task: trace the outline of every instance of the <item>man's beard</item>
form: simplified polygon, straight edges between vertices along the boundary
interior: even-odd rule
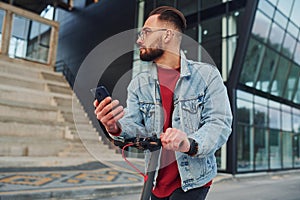
[[[153,61],[158,58],[162,56],[164,52],[165,51],[161,48],[162,44],[161,45],[162,41],[158,41],[158,45],[157,46],[159,47],[155,48],[144,48],[144,52],[141,52],[140,50],[140,59],[143,61]]]

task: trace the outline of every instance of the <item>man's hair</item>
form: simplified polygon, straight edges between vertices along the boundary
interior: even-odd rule
[[[186,20],[184,16],[180,11],[175,8],[168,6],[163,6],[156,8],[150,12],[149,17],[153,15],[154,15],[158,14],[159,16],[158,18],[163,21],[167,21],[170,22],[175,25],[175,26],[179,31],[183,33],[186,28]]]

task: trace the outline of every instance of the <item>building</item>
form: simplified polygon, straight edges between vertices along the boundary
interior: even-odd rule
[[[300,169],[300,13],[296,12],[300,5],[300,1],[296,0],[158,0],[121,1],[111,0],[95,1],[74,1],[72,12],[57,8],[55,15],[55,19],[60,22],[59,42],[57,60],[62,61],[73,74],[77,73],[86,56],[100,43],[111,36],[127,30],[136,28],[142,25],[147,15],[153,8],[163,5],[175,6],[184,13],[188,22],[188,27],[185,34],[197,41],[210,55],[221,73],[227,87],[234,115],[233,132],[227,144],[222,147],[217,153],[219,171],[233,174],[251,172],[296,169]],[[136,58],[133,52],[129,52],[114,61],[105,72],[107,76],[102,76],[100,82],[106,84],[112,91],[124,73],[138,71],[138,65],[133,65]],[[86,93],[78,96],[91,114],[93,109]],[[124,84],[121,92],[124,99],[126,84]],[[126,77],[124,83],[128,83],[131,77]]]

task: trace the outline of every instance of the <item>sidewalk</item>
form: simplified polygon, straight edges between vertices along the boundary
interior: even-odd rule
[[[78,159],[80,158],[66,158],[48,157],[44,158],[8,157],[0,157],[0,200],[41,200],[49,199],[53,200],[64,199],[72,200],[79,199],[101,199],[110,196],[121,196],[127,194],[137,194],[141,193],[143,184],[143,177],[131,168],[124,160],[121,155],[117,154],[114,159],[103,160],[100,162],[92,158]],[[249,179],[260,178],[270,176],[279,176],[292,173],[299,175],[300,170],[290,170],[292,171],[270,172],[255,173],[247,174],[233,175],[219,173],[214,179],[214,184],[230,180]],[[143,172],[144,170],[144,159],[128,158],[133,164]],[[16,167],[7,167],[9,166],[18,166]]]
[[[119,154],[115,160],[106,160],[101,162],[94,160],[95,161],[83,162],[87,159],[81,161],[75,158],[71,159],[67,158],[60,159],[56,158],[34,158],[30,158],[30,162],[24,158],[14,158],[10,157],[4,158],[0,158],[0,200],[9,199],[17,200],[22,199],[95,199],[101,199],[101,197],[112,195],[118,195],[134,193],[140,193],[143,185],[143,177],[132,170]],[[142,159],[129,159],[134,165],[143,171],[144,167],[144,163]],[[8,167],[10,162],[14,162],[15,166],[21,167]],[[43,167],[43,165],[47,165],[52,167]],[[41,167],[34,167],[35,165]]]
[[[29,160],[23,157],[18,158],[10,157],[4,157],[0,158],[0,200],[4,200],[11,199],[15,200],[56,199],[101,199],[101,197],[121,195],[136,193],[141,193],[143,184],[143,177],[131,168],[124,160],[121,155],[116,155],[115,159],[99,161],[86,159],[82,160],[75,158],[37,158]],[[144,159],[128,158],[135,166],[143,172],[144,170]],[[221,174],[214,179],[214,183],[233,177],[231,175]],[[7,167],[13,162],[17,167]]]

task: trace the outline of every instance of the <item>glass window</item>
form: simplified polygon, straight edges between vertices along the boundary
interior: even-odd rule
[[[255,96],[254,99],[255,102],[254,107],[254,125],[258,127],[266,127],[268,124],[268,114],[267,103],[267,99],[259,97],[260,96]]]
[[[238,135],[237,136],[237,166],[238,164],[237,169],[239,172],[253,170],[253,147],[252,149],[253,144],[251,131],[249,126],[239,125],[238,124],[237,131]]]
[[[257,11],[256,14],[254,22],[252,29],[252,34],[258,39],[266,42],[268,37],[271,21],[271,19],[270,19],[263,14],[259,11]]]
[[[293,102],[296,103],[300,104],[300,80],[299,80],[296,86],[294,97]],[[297,75],[300,77],[300,74]]]
[[[274,20],[275,18],[275,20],[279,25],[280,26],[284,29],[286,28],[288,20],[286,16],[285,16],[280,12],[277,10],[275,14]]]
[[[276,96],[283,96],[284,91],[286,83],[289,70],[289,69],[291,66],[291,62],[283,57],[280,57],[279,63],[278,63],[276,72],[275,77],[272,83],[271,94],[272,94]]]
[[[281,125],[280,118],[280,104],[276,102],[270,100],[269,103],[269,127],[272,128],[276,129],[280,129]]]
[[[291,22],[292,21],[299,26],[300,22],[300,14],[299,10],[300,6],[300,2],[299,0],[295,0],[294,3],[292,12],[290,18],[291,18]]]
[[[279,0],[278,3],[277,7],[281,12],[288,17],[290,16],[290,14],[292,6],[294,0]]]
[[[14,58],[19,57],[41,62],[48,62],[48,53],[50,45],[51,26],[19,16],[14,14],[13,21],[12,34],[10,42],[9,51],[9,56]]]
[[[273,18],[275,7],[271,4],[265,0],[260,0],[258,6],[259,9],[271,18]]]
[[[296,135],[295,135],[293,139],[293,151],[294,159],[293,157],[294,161],[294,167],[300,167],[300,134]]]
[[[299,29],[293,22],[289,21],[287,29],[289,33],[295,37],[299,36],[298,35]]]
[[[263,62],[262,60],[261,70],[257,79],[256,88],[256,89],[261,90],[265,92],[269,92],[270,85],[272,77],[272,76],[275,72],[278,61],[278,56],[276,52],[269,48],[265,47],[262,48],[265,48],[265,53],[259,56],[262,56]]]
[[[253,124],[253,114],[252,103],[250,102],[245,101],[238,99],[237,102],[237,108],[238,106],[237,114],[237,118],[239,122],[247,124]]]
[[[292,125],[293,123],[293,129],[294,133],[300,133],[300,110],[299,110],[295,108],[293,108],[293,120]]]
[[[201,10],[206,9],[219,4],[223,4],[221,3],[225,0],[203,0],[199,1],[201,2]]]
[[[5,15],[5,11],[1,9],[0,10],[0,46],[1,48],[2,34],[2,30],[4,15]],[[1,49],[0,47],[0,51],[1,53]]]
[[[266,129],[260,128],[255,128],[255,142],[254,147],[255,165],[255,170],[259,170],[268,169],[268,145],[268,133]]]
[[[275,23],[273,23],[272,26],[269,38],[269,45],[278,50],[280,49],[282,42],[284,34],[284,30],[279,26]]]
[[[156,7],[163,6],[175,6],[174,3],[175,0],[156,0]]]
[[[272,5],[276,6],[278,1],[279,0],[269,0],[269,3],[270,1]]]
[[[293,134],[289,132],[283,132],[282,137],[282,150],[283,156],[282,154],[283,162],[283,168],[289,168],[293,167]]]
[[[221,37],[222,39],[222,17],[224,16],[219,16],[214,18],[213,18],[203,21],[201,24],[202,31],[201,36],[201,44],[204,48],[209,54],[215,62],[216,66],[220,68],[222,66],[221,64],[222,42]]]
[[[298,40],[297,44],[294,54],[294,60],[299,66],[300,64],[300,43]]]
[[[178,8],[185,16],[195,13],[197,13],[198,9],[198,1],[190,0],[177,0]]]
[[[292,37],[290,34],[286,33],[284,41],[282,48],[282,53],[290,58],[292,58],[296,43],[296,38]]]
[[[281,147],[280,136],[280,132],[279,130],[275,130],[271,129],[270,132],[270,167],[272,169],[280,169],[281,167]]]
[[[240,82],[248,86],[253,87],[254,85],[255,74],[257,73],[257,70],[259,70],[258,65],[261,58],[262,55],[263,57],[263,48],[265,48],[261,43],[254,39],[250,38],[246,55],[244,62],[243,67],[240,78]]]
[[[292,121],[291,108],[290,106],[282,105],[282,130],[291,132],[292,130],[292,123],[291,125]]]
[[[292,99],[294,94],[296,85],[299,80],[300,82],[300,76],[299,78],[300,72],[300,67],[299,67],[294,64],[293,64],[290,71],[287,81],[287,83],[285,91],[284,98],[290,100],[290,101],[294,100]]]

